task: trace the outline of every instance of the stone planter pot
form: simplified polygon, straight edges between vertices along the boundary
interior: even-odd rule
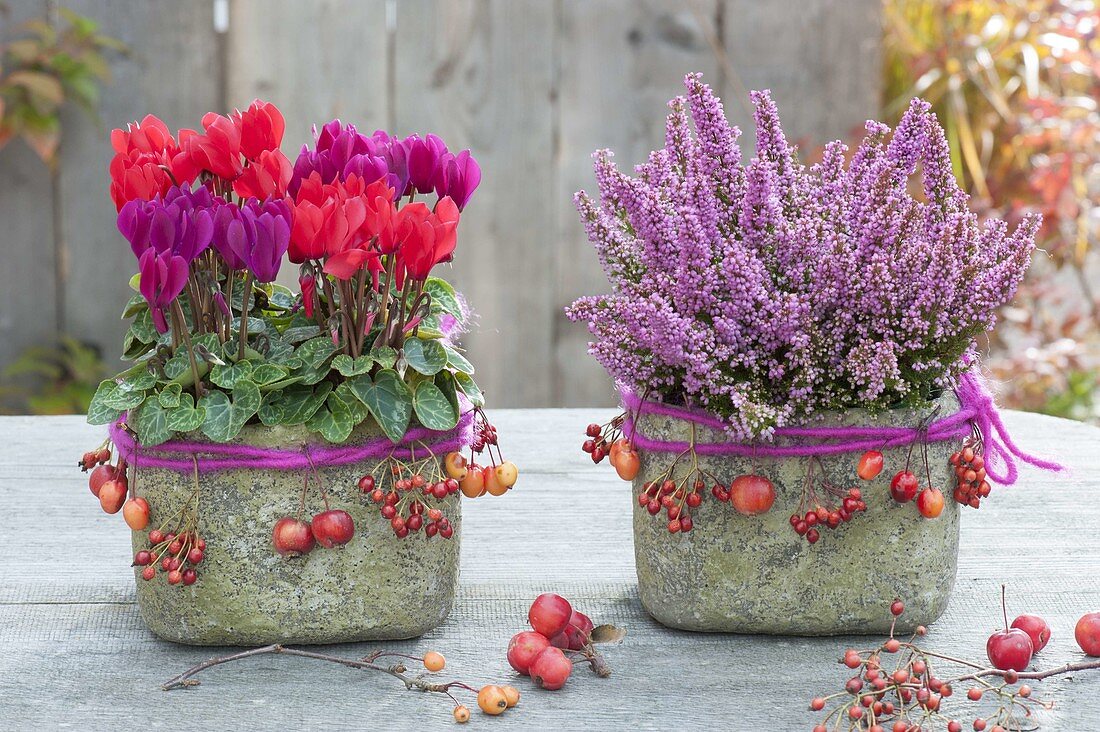
[[[357,481],[376,461],[336,467],[318,467],[333,507],[349,511],[355,523],[355,537],[341,549],[317,548],[303,557],[285,558],[275,553],[271,541],[272,526],[279,517],[296,514],[303,483],[303,471],[233,470],[200,474],[199,531],[208,544],[196,584],[188,587],[168,585],[162,575],[145,582],[135,570],[139,611],[152,632],[166,640],[197,645],[260,645],[278,643],[309,644],[401,639],[419,636],[441,623],[451,611],[458,575],[460,526],[460,493],[444,498],[444,511],[455,528],[452,539],[426,538],[422,531],[399,540],[373,504],[357,490]],[[140,469],[137,490],[150,504],[152,520],[148,530],[133,533],[134,551],[147,547],[147,532],[185,503],[193,488],[193,475],[158,469]],[[268,427],[247,425],[233,443],[282,448],[319,439],[299,427]],[[312,487],[306,498],[306,515],[324,510],[319,491]],[[359,428],[351,437],[352,442],[377,438],[378,433]]]
[[[913,504],[897,504],[889,494],[889,481],[905,464],[907,448],[884,450],[885,468],[874,481],[860,481],[854,471],[859,454],[821,458],[832,483],[861,488],[868,510],[835,530],[823,529],[815,546],[793,532],[788,519],[797,511],[808,458],[757,458],[754,469],[749,458],[700,456],[700,465],[727,483],[740,474],[752,472],[766,476],[776,487],[776,502],[768,514],[746,517],[707,493],[701,506],[693,510],[694,528],[687,534],[669,535],[665,520],[650,515],[637,501],[647,476],[656,476],[674,460],[674,454],[641,452],[642,467],[633,487],[634,540],[640,599],[646,610],[662,624],[683,630],[796,635],[868,634],[888,631],[891,619],[887,606],[897,597],[907,604],[898,628],[907,629],[936,620],[946,607],[956,576],[960,507],[951,497],[955,478],[947,459],[959,446],[955,441],[927,445],[934,485],[945,492],[945,509],[937,519],[924,519]],[[925,414],[902,409],[876,414],[853,410],[821,417],[813,426],[868,425],[913,426]],[[638,429],[649,438],[687,442],[691,424],[678,418],[645,414]],[[697,442],[721,442],[723,433],[696,426]],[[958,411],[958,402],[952,393],[941,398],[941,417]],[[913,469],[924,484],[923,462]]]

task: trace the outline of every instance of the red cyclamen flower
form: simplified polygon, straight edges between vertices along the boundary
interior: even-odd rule
[[[110,193],[118,211],[130,200],[150,200],[159,195],[163,195],[174,183],[167,169],[179,148],[164,122],[152,115],[148,115],[139,123],[128,124],[126,130],[116,129],[111,132],[111,142],[116,154],[110,164],[109,171],[111,179]]]
[[[173,158],[172,165],[173,174],[180,180],[193,180],[203,171],[207,171],[226,180],[233,181],[244,171],[241,159],[241,132],[230,118],[211,112],[203,116],[202,123],[204,130],[202,134],[190,129],[180,130],[179,135],[180,152]]]
[[[242,198],[256,198],[262,200],[272,197],[282,198],[285,194],[293,171],[291,163],[281,151],[276,149],[261,152],[258,158],[251,160],[242,173],[233,183],[233,191]]]
[[[257,99],[242,113],[239,109],[233,113],[232,120],[240,134],[240,150],[246,159],[251,161],[258,160],[264,151],[276,151],[280,147],[285,128],[285,121],[279,109],[273,104]]]

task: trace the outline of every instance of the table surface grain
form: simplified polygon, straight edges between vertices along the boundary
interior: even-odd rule
[[[807,730],[817,721],[806,706],[812,696],[841,689],[847,676],[835,660],[855,639],[692,634],[665,629],[648,618],[638,602],[632,555],[629,488],[606,465],[595,467],[577,448],[585,423],[612,415],[609,410],[497,410],[490,415],[498,426],[506,455],[521,467],[521,483],[506,497],[465,502],[461,586],[455,610],[442,626],[416,641],[385,644],[386,648],[411,653],[435,649],[447,655],[447,673],[472,683],[514,683],[524,695],[519,708],[490,720],[475,710],[470,726],[498,729],[672,729]],[[264,656],[206,671],[198,688],[162,693],[161,682],[221,650],[173,645],[147,632],[135,607],[128,532],[119,516],[105,516],[87,493],[85,476],[72,466],[80,453],[102,439],[103,429],[85,425],[80,417],[0,417],[0,695],[0,729],[156,730],[347,729],[453,729],[449,703],[440,695],[405,692],[393,678],[298,658]],[[1010,613],[1034,612],[1048,618],[1054,637],[1035,662],[1042,669],[1082,659],[1072,629],[1083,612],[1100,610],[1100,429],[1043,416],[1008,412],[1006,422],[1021,446],[1065,462],[1070,473],[1059,477],[1026,469],[1017,487],[998,490],[980,511],[965,511],[957,584],[946,615],[931,627],[927,642],[934,650],[973,659],[983,658],[985,638],[999,625],[1000,583],[1009,585]],[[605,648],[614,675],[603,680],[580,667],[561,692],[539,692],[509,669],[504,655],[509,636],[525,627],[525,607],[541,591],[559,591],[596,620],[628,628],[624,643]],[[1055,701],[1054,710],[1037,715],[1042,730],[1100,730],[1100,672],[1055,677],[1036,684],[1038,694]],[[362,656],[376,645],[331,646],[333,653]],[[957,700],[947,707],[976,707]]]

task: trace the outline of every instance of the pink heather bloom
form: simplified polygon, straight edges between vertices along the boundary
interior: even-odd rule
[[[975,354],[975,337],[993,327],[997,309],[1011,300],[1029,264],[1039,220],[1028,217],[1012,232],[1002,220],[980,224],[953,175],[946,138],[928,104],[916,98],[892,135],[886,126],[869,121],[866,138],[852,156],[841,142],[828,144],[821,161],[807,170],[782,132],[776,107],[767,92],[754,92],[756,155],[743,166],[737,136],[712,90],[695,74],[686,77],[687,95],[671,101],[664,144],[631,176],[617,169],[608,150],[594,155],[599,200],[581,191],[574,200],[613,290],[610,295],[581,298],[567,310],[570,319],[586,322],[593,338],[589,351],[623,386],[675,403],[701,406],[725,419],[732,437],[747,440],[825,409],[919,403],[950,387]],[[920,170],[923,195],[910,194],[910,179]]]

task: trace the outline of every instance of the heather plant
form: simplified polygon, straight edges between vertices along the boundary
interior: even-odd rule
[[[853,155],[839,140],[828,145],[820,162],[807,169],[783,134],[775,105],[766,91],[753,93],[757,153],[743,166],[738,129],[728,123],[719,100],[697,74],[686,77],[687,96],[671,100],[664,145],[630,175],[615,167],[610,150],[594,154],[599,200],[579,191],[575,201],[613,290],[610,294],[579,299],[567,311],[572,320],[586,322],[593,337],[589,350],[624,389],[673,403],[701,407],[722,418],[735,439],[766,436],[776,427],[805,420],[820,410],[924,404],[949,387],[977,356],[974,338],[994,327],[997,309],[1012,298],[1029,264],[1040,219],[1027,215],[1013,231],[1003,220],[978,221],[955,178],[943,130],[926,102],[914,98],[893,134],[885,124],[868,122],[866,136]]]

